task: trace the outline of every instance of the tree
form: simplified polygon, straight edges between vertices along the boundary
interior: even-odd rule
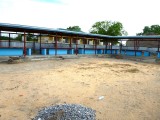
[[[90,28],[90,33],[97,34],[109,35],[114,36],[118,36],[127,35],[127,33],[123,28],[123,27],[122,23],[118,22],[104,21],[101,21],[97,22],[94,24],[93,25],[91,29]],[[114,43],[112,44],[116,44],[118,41],[119,40],[114,40]]]
[[[160,35],[160,26],[158,25],[152,25],[149,27],[150,26],[145,26],[143,30],[143,32],[139,33],[136,34],[139,35],[139,36],[142,35]]]
[[[30,34],[26,34],[27,38],[27,41],[37,41],[38,40],[36,36],[34,34],[28,33]],[[22,34],[18,34],[18,35],[15,39],[15,40],[22,41],[23,34],[22,36]]]
[[[90,33],[98,34],[109,35],[114,36],[118,36],[127,35],[127,33],[123,28],[123,27],[122,23],[118,22],[104,21],[101,21],[97,22],[94,24],[93,25],[91,29],[90,28]]]
[[[38,40],[36,36],[33,34],[29,33],[28,35],[27,33],[27,41],[37,41]]]
[[[2,35],[1,37],[0,35],[0,40],[9,40],[9,37],[7,36]],[[10,37],[10,40],[15,40],[15,38],[14,37]]]
[[[15,40],[22,41],[22,36],[23,35],[19,34],[18,35],[15,39]]]
[[[79,32],[82,32],[80,27],[78,26],[71,26],[67,28],[67,30]]]

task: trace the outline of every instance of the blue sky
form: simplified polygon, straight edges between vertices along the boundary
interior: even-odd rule
[[[160,24],[160,18],[159,11],[160,0],[0,0],[0,16],[1,14],[0,22],[5,23],[19,24],[26,25],[43,27],[54,28],[66,28],[70,26],[77,25],[81,27],[84,32],[88,32],[93,24],[98,21],[108,20],[111,21],[118,21],[122,23],[125,29],[129,35],[136,35],[136,33],[142,32],[142,29],[147,25],[149,26],[155,24]]]

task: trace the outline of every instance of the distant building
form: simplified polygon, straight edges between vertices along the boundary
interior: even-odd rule
[[[152,47],[150,48],[154,47],[158,47],[158,41],[152,40],[154,39],[150,39],[148,40],[142,40],[144,41],[140,40],[137,40],[138,42],[138,46],[141,47]],[[126,46],[130,47],[134,47],[134,40],[135,40],[137,39],[131,39],[126,42]]]
[[[55,43],[55,36],[41,36],[41,43]],[[79,44],[85,44],[94,45],[95,44],[93,39],[78,39],[77,42]],[[60,43],[68,43],[69,44],[70,43],[70,39],[67,37],[57,37],[57,42]],[[76,38],[71,38],[72,44],[74,44],[72,43],[76,44]],[[97,45],[104,45],[102,44],[104,43],[99,40],[97,40]],[[38,37],[38,42],[40,42],[40,37]]]

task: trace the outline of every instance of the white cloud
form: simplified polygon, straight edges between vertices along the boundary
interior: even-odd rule
[[[31,25],[32,26],[37,26],[53,28],[65,28],[69,26],[75,25],[79,25],[85,32],[89,32],[88,31],[95,22],[103,20],[119,21],[123,24],[126,31],[128,31],[129,35],[134,35],[139,32],[141,32],[145,25],[160,24],[160,18],[158,13],[159,11],[159,0],[154,0],[150,1],[150,0],[146,1],[142,0],[60,0],[59,4],[52,2],[54,3],[46,2],[38,2],[38,0],[0,0],[0,13],[1,17],[0,22],[19,24]]]

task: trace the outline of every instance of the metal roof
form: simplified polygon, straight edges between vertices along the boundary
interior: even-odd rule
[[[54,34],[63,35],[70,36],[85,37],[97,38],[102,39],[160,39],[160,36],[111,36],[98,34],[94,34],[82,32],[77,32],[65,30],[59,29],[48,28],[42,27],[30,26],[24,25],[14,24],[4,23],[0,23],[0,30],[3,31],[11,31],[18,32],[22,32],[26,31],[24,32],[34,33],[49,34]]]

